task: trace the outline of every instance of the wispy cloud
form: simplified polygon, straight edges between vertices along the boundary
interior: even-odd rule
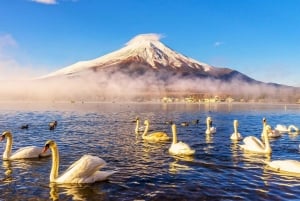
[[[46,4],[52,5],[50,4],[54,5],[52,4],[57,4],[58,3],[57,0],[30,0],[37,3]]]
[[[150,41],[148,40],[155,41],[159,41],[160,39],[165,37],[164,35],[155,33],[151,33],[147,34],[141,34],[136,36],[128,42],[125,44],[128,45],[138,42],[136,41],[146,41],[144,40]]]
[[[9,34],[3,34],[5,35],[0,35],[0,54],[2,50],[6,47],[16,47],[17,45],[17,44],[14,38]]]
[[[20,50],[19,46],[17,42],[12,35],[8,34],[4,34],[0,35],[0,80],[17,79],[27,79],[37,74],[37,70],[35,70],[31,64],[21,63],[18,60],[18,59],[20,55]]]
[[[218,47],[224,44],[224,42],[216,41],[218,42],[215,42],[213,46],[216,47]]]

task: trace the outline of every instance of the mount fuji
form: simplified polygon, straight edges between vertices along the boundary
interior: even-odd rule
[[[125,47],[101,57],[87,61],[81,61],[66,67],[42,77],[40,78],[67,77],[77,77],[88,71],[95,72],[109,73],[110,74],[117,72],[122,72],[132,77],[140,76],[149,73],[153,74],[161,81],[166,81],[175,75],[179,77],[190,78],[207,78],[216,79],[224,81],[230,81],[233,79],[238,79],[247,82],[254,82],[259,83],[259,82],[237,71],[227,68],[219,68],[200,62],[176,52],[159,41],[159,36],[154,34],[142,34],[135,37],[128,42]]]
[[[160,96],[172,93],[183,94],[200,93],[205,94],[216,95],[225,94],[240,97],[246,97],[250,99],[257,98],[273,97],[281,99],[284,97],[291,97],[292,94],[299,94],[299,88],[276,84],[277,83],[266,83],[251,78],[244,74],[232,69],[215,67],[208,64],[197,61],[173,50],[160,42],[160,36],[156,34],[141,34],[130,40],[123,48],[92,60],[85,61],[81,61],[36,79],[38,81],[49,81],[52,83],[58,83],[58,79],[64,83],[52,88],[56,95],[60,89],[62,95],[67,94],[72,97],[71,91],[77,97],[85,96],[84,98],[97,96],[92,99],[108,96],[120,97],[124,95],[137,95],[146,94],[150,96],[154,94]]]

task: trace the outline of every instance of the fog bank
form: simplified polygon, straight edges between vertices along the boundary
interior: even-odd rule
[[[299,99],[299,89],[291,87],[277,87],[272,85],[262,84],[250,84],[240,80],[233,80],[229,82],[225,82],[218,80],[214,80],[207,78],[185,78],[175,75],[166,79],[157,78],[153,73],[147,73],[137,76],[131,76],[125,73],[116,72],[112,74],[110,73],[94,73],[90,71],[77,76],[75,75],[67,77],[56,77],[44,79],[39,79],[23,81],[1,81],[0,89],[1,95],[1,100],[31,100],[35,100],[56,101],[54,100],[68,101],[72,100],[87,101],[130,100],[135,100],[138,98],[146,97],[146,99],[162,98],[164,96],[179,94],[187,96],[191,94],[202,94],[205,96],[211,96],[220,95],[231,96],[236,98],[253,99],[278,100],[288,102],[293,102]]]

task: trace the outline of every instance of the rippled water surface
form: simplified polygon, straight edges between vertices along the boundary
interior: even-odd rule
[[[270,141],[273,152],[271,157],[260,155],[250,155],[245,153],[238,147],[238,143],[234,143],[230,140],[230,136],[233,132],[233,119],[239,119],[239,131],[244,137],[251,135],[260,137],[262,129],[262,118],[266,117],[269,124],[273,127],[277,124],[296,125],[300,128],[300,105],[208,104],[176,104],[142,103],[137,104],[121,103],[16,103],[0,103],[0,127],[2,131],[11,130],[14,136],[13,150],[29,145],[43,146],[46,140],[52,139],[57,142],[60,153],[60,173],[64,170],[73,162],[85,154],[91,154],[103,158],[107,163],[106,170],[113,170],[117,171],[108,181],[82,185],[57,185],[48,183],[51,165],[51,158],[11,161],[1,161],[0,172],[0,200],[293,200],[300,198],[300,176],[283,174],[268,169],[262,161],[274,159],[291,159],[300,160],[299,144],[299,136],[295,134],[284,134],[278,138]],[[147,143],[142,140],[141,136],[134,133],[135,123],[132,122],[138,115],[142,121],[146,118],[150,120],[150,127],[155,130],[164,130],[172,137],[170,125],[164,122],[172,120],[177,124],[178,136],[179,140],[187,143],[197,151],[193,157],[180,158],[172,156],[167,152],[171,142],[161,143]],[[205,135],[205,118],[210,115],[213,119],[213,125],[217,127],[217,133],[212,135]],[[58,127],[51,132],[48,128],[48,122],[58,120]],[[200,123],[187,126],[181,126],[180,122],[191,122],[198,119]],[[23,124],[29,124],[29,128],[25,130],[19,128]],[[5,142],[1,142],[0,151],[2,154],[5,147]]]

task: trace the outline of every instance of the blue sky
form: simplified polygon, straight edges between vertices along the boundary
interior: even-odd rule
[[[195,59],[219,67],[226,67],[237,70],[255,79],[266,82],[272,82],[300,87],[300,11],[300,1],[296,0],[168,0],[45,0],[1,0],[0,5],[0,78],[12,76],[36,76],[46,74],[79,61],[93,59],[123,47],[130,39],[139,34],[152,33],[163,34],[162,42],[176,51]]]

